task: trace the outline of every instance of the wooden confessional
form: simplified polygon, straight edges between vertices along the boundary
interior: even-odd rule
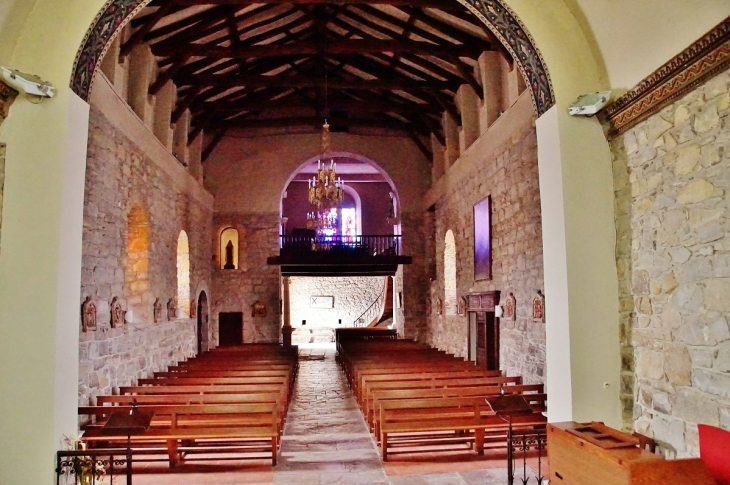
[[[500,291],[487,291],[489,292],[471,293],[466,296],[469,331],[468,338],[469,360],[475,362],[477,366],[486,368],[488,370],[499,370],[499,356],[500,352],[499,335],[499,320],[495,314],[495,307],[499,304]]]

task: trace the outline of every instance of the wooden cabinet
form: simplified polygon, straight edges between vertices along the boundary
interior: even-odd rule
[[[699,459],[666,460],[662,457],[641,449],[635,445],[621,446],[620,440],[631,441],[632,436],[605,427],[614,436],[602,437],[600,432],[593,435],[597,438],[586,437],[577,430],[585,425],[573,422],[548,424],[548,454],[551,485],[648,485],[652,484],[671,485],[715,485],[714,480],[710,476],[703,462]],[[600,441],[608,442],[604,446]]]
[[[491,370],[499,370],[499,320],[495,315],[495,308],[499,301],[500,292],[496,291],[475,293],[466,296],[469,327],[469,337],[468,348],[470,352],[469,358],[479,366]]]

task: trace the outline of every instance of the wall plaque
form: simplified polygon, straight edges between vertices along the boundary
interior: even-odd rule
[[[334,308],[334,296],[310,296],[310,307],[320,309],[330,309]]]
[[[111,327],[114,328],[124,324],[125,313],[122,308],[121,303],[118,297],[113,297],[111,304]]]
[[[159,298],[157,298],[154,303],[153,306],[153,317],[154,323],[158,323],[161,322],[162,318],[162,303],[161,303]]]
[[[97,309],[95,303],[92,301],[90,296],[87,296],[81,307],[82,329],[85,333],[89,330],[96,330],[96,317]]]
[[[544,296],[541,291],[538,290],[537,295],[533,301],[533,320],[545,323],[545,300]]]
[[[267,313],[267,309],[265,304],[260,301],[256,301],[252,306],[252,317],[266,317]]]
[[[504,303],[504,309],[503,318],[504,320],[515,321],[516,319],[516,299],[513,293],[510,292]]]
[[[174,320],[177,316],[177,306],[174,299],[172,299],[172,298],[168,300],[167,305],[167,315],[168,321],[170,321]]]

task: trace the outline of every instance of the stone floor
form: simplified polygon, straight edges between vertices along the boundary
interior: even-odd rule
[[[496,485],[507,484],[504,453],[479,457],[465,450],[458,450],[435,453],[402,454],[393,456],[387,463],[381,463],[378,451],[354,399],[334,359],[334,347],[326,345],[313,345],[300,350],[300,369],[282,440],[278,466],[272,467],[267,460],[253,460],[242,463],[214,462],[206,465],[186,464],[172,472],[157,465],[142,465],[134,479],[135,485],[255,484],[296,485]],[[537,485],[536,479],[532,477],[529,483]]]

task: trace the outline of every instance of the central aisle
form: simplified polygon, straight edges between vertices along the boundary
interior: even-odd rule
[[[359,409],[334,358],[334,350],[315,349],[302,351],[295,392],[289,409],[282,439],[279,463],[274,472],[274,485],[364,484],[390,485],[389,481],[381,464],[378,454]]]

